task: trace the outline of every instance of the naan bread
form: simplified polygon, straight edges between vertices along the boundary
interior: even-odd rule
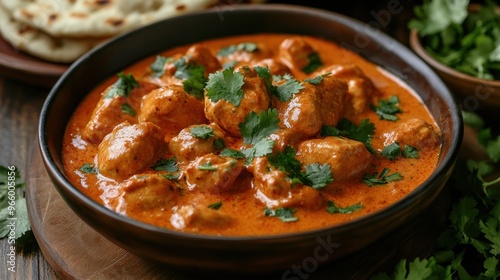
[[[54,62],[71,62],[75,60],[80,56],[101,42],[104,39],[82,39],[60,38],[55,38],[28,25],[14,20],[3,6],[0,4],[0,32],[6,40],[14,47],[37,57]]]
[[[44,0],[21,1],[17,0],[1,0],[4,7],[12,7],[11,11],[15,20],[32,26],[54,37],[108,37],[162,19],[194,11],[205,9],[215,4],[218,0],[54,0],[50,1]],[[24,4],[16,4],[12,2],[21,2]]]

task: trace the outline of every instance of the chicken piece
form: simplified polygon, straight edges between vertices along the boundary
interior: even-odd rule
[[[212,124],[213,125],[194,125],[181,130],[178,135],[172,138],[168,144],[169,150],[175,157],[179,161],[191,161],[197,158],[210,153],[214,153],[223,147],[216,147],[217,141],[223,141],[223,133],[217,126]],[[212,130],[211,134],[207,134],[205,138],[194,136],[192,130],[200,129],[201,128]]]
[[[267,206],[270,207],[297,207],[306,208],[312,210],[317,210],[325,205],[325,200],[319,191],[308,186],[300,185],[294,185],[293,188],[291,182],[283,171],[278,170],[270,165],[268,159],[265,157],[258,157],[249,165],[248,170],[254,175],[254,187],[256,191],[255,197]]]
[[[170,209],[175,205],[178,193],[178,189],[171,180],[165,178],[158,174],[139,174],[131,177],[120,184],[124,192],[124,199],[126,203],[126,211],[128,215],[133,217],[138,215],[142,215],[146,212],[152,213],[153,210],[164,211]]]
[[[265,45],[261,44],[255,44],[251,42],[242,42],[242,43],[231,45],[221,48],[218,52],[217,56],[223,65],[230,62],[236,62],[247,65],[256,61],[271,57],[272,53],[270,49]]]
[[[418,149],[432,149],[441,144],[441,140],[440,135],[435,131],[433,126],[425,121],[417,118],[413,118],[403,122],[399,123],[399,125],[393,130],[388,131],[383,133],[384,146],[392,145],[395,141],[402,147],[408,145]]]
[[[312,54],[316,53],[313,47],[301,37],[295,37],[293,38],[286,39],[279,45],[279,54],[281,61],[289,67],[298,69],[302,70],[308,66],[310,62],[310,58]]]
[[[336,78],[327,76],[317,85],[304,83],[304,88],[298,93],[293,96],[289,101],[283,102],[276,102],[276,107],[279,111],[280,127],[288,129],[301,136],[305,139],[318,133],[323,125],[335,126],[343,116],[345,106],[347,99],[347,86],[345,82]]]
[[[107,94],[114,89],[114,85],[109,86],[102,94],[102,96],[95,108],[84,130],[82,135],[84,139],[94,144],[99,144],[106,135],[112,131],[115,126],[125,121],[132,123],[136,123],[135,111],[136,113],[139,108],[141,98],[158,87],[156,85],[148,83],[139,83],[139,86],[134,88],[127,97],[117,94]],[[132,110],[127,113],[124,109],[125,104],[129,105]]]
[[[268,138],[274,141],[273,152],[278,152],[282,151],[288,146],[295,148],[298,144],[304,140],[303,135],[296,133],[293,131],[289,129],[282,129],[280,128],[270,135]]]
[[[245,117],[251,112],[259,112],[263,110],[267,111],[270,105],[270,100],[265,81],[260,77],[258,75],[256,71],[248,67],[242,67],[237,70],[244,76],[244,83],[242,87],[244,95],[238,107],[224,99],[219,100],[216,102],[211,101],[209,98],[205,97],[205,114],[209,121],[216,124],[233,136],[240,137],[239,124],[244,121]]]
[[[143,98],[141,109],[138,116],[139,122],[151,122],[159,126],[166,134],[174,136],[182,129],[190,125],[207,123],[204,113],[204,108],[203,101],[199,100],[185,92],[180,86],[173,86],[161,87],[155,90]]]
[[[206,155],[199,157],[188,165],[185,170],[186,181],[190,190],[196,189],[202,191],[207,191],[214,194],[235,191],[238,186],[234,186],[234,182],[244,168],[242,164],[233,158],[225,157],[212,154],[206,154]]]
[[[192,63],[199,65],[204,66],[205,70],[204,74],[205,78],[208,78],[208,75],[222,68],[222,67],[218,59],[213,55],[209,49],[198,44],[195,44],[188,49],[186,53],[187,60],[187,64]]]
[[[333,65],[324,69],[316,75],[321,75],[329,73],[333,76],[346,81],[348,86],[349,100],[350,105],[346,112],[347,116],[353,116],[358,115],[365,111],[373,101],[375,97],[379,95],[378,91],[373,83],[357,65]]]
[[[291,72],[290,68],[288,67],[284,64],[274,59],[268,58],[269,59],[265,59],[258,61],[252,65],[252,67],[259,66],[268,68],[271,75],[278,75],[282,76],[286,74]]]
[[[164,134],[159,127],[149,122],[145,122],[137,124],[130,124],[125,122],[115,127],[111,133],[107,135],[99,145],[97,159],[99,173],[110,178],[121,180],[128,178],[144,168],[155,159],[162,146]]]
[[[329,164],[331,169],[332,175],[335,181],[343,181],[363,172],[372,164],[375,158],[365,147],[363,143],[348,139],[337,137],[328,137],[321,139],[313,139],[302,142],[299,146],[295,157],[305,165],[316,163]]]
[[[200,206],[186,205],[178,208],[171,217],[170,220],[171,224],[177,229],[189,228],[195,231],[200,228],[217,228],[230,226],[234,222],[234,218],[218,210],[214,210],[209,208],[205,206]]]

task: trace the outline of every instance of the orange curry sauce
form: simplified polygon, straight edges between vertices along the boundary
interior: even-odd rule
[[[142,181],[146,176],[156,176],[166,171],[154,171],[151,167],[160,159],[169,159],[176,153],[169,150],[169,141],[187,124],[191,126],[193,121],[210,124],[204,117],[208,101],[178,98],[175,111],[164,120],[179,120],[180,124],[162,124],[162,119],[150,117],[156,130],[161,126],[161,140],[159,144],[149,134],[136,141],[148,141],[132,159],[139,161],[140,170],[127,173],[127,168],[138,168],[134,163],[115,163],[114,167],[106,166],[106,161],[113,161],[114,154],[103,147],[102,156],[98,155],[99,145],[119,145],[116,141],[132,136],[118,137],[114,131],[114,138],[106,136],[103,144],[102,139],[87,135],[92,128],[87,127],[92,118],[96,118],[96,105],[113,107],[105,96],[110,87],[117,79],[116,75],[94,89],[78,107],[67,127],[63,145],[63,158],[67,175],[72,183],[87,196],[113,210],[145,222],[169,229],[202,234],[232,236],[246,236],[269,235],[310,230],[344,223],[379,210],[403,198],[423,182],[434,170],[440,151],[440,133],[428,110],[410,89],[383,70],[354,53],[326,40],[311,37],[282,34],[259,34],[216,39],[200,42],[196,50],[191,53],[192,62],[220,72],[221,68],[206,64],[216,57],[220,60],[220,65],[233,60],[240,61],[235,71],[246,65],[251,69],[263,59],[271,58],[295,78],[309,88],[320,86],[305,83],[304,79],[327,73],[321,83],[329,81],[339,88],[330,90],[349,97],[342,99],[344,103],[330,106],[327,100],[315,100],[336,114],[332,120],[322,116],[323,124],[335,126],[339,118],[346,118],[358,125],[366,118],[375,125],[375,134],[371,142],[376,153],[372,154],[359,150],[359,143],[349,142],[345,152],[341,146],[337,154],[318,154],[318,159],[341,158],[335,162],[337,173],[332,172],[334,182],[319,190],[303,185],[286,185],[286,175],[257,184],[251,171],[259,168],[254,165],[245,166],[245,160],[233,159],[225,168],[231,168],[236,164],[240,170],[204,180],[204,172],[219,172],[210,170],[200,171],[201,180],[187,183],[185,170],[194,160],[178,161],[180,178],[171,180],[163,178],[151,181],[152,186]],[[129,122],[128,126],[142,122],[147,94],[161,85],[169,87],[175,69],[172,63],[166,62],[165,78],[151,78],[150,67],[156,57],[150,57],[123,70],[125,74],[132,73],[137,81],[152,83],[140,88],[143,92],[123,98],[117,104],[129,104],[136,112],[135,116],[117,116],[124,113],[116,109],[99,120],[109,130],[125,120]],[[292,114],[290,102],[280,103],[272,96],[268,101],[259,101],[269,108],[278,107],[281,119],[280,128],[292,130],[289,139],[274,138],[283,145],[291,145],[297,151],[302,142],[311,139],[325,139],[317,132],[310,136],[300,137],[301,130],[285,125],[284,114]],[[369,106],[394,95],[398,96],[400,112],[397,121],[382,120]],[[403,150],[405,144],[418,148],[419,158],[406,158],[402,156],[390,160],[381,155],[381,151],[396,140]],[[389,174],[399,172],[404,179],[377,186],[369,186],[361,179],[367,174],[379,173],[385,168],[389,168]],[[258,46],[258,50],[248,51],[240,49],[226,57],[217,57],[220,48],[251,41]],[[293,209],[297,221],[283,222],[277,217],[264,215],[266,207],[275,210],[281,208]],[[310,74],[303,73],[303,61],[312,52],[318,53],[323,65]],[[242,140],[216,125],[218,137],[224,139],[227,147],[239,150]],[[328,200],[340,208],[360,204],[362,208],[351,213],[328,213]],[[184,46],[165,51],[160,55],[177,59],[192,46]],[[298,99],[295,110],[298,115],[316,109],[309,103]],[[238,121],[230,115],[213,116],[209,119],[220,121]],[[200,48],[207,48],[213,57],[208,58],[198,53]],[[98,168],[98,172],[86,172],[80,169],[85,165]],[[216,180],[231,180],[232,175],[236,176],[234,183],[229,186]],[[215,210],[207,206],[221,201],[220,209]],[[279,171],[267,165],[263,172]],[[301,157],[314,162],[314,154]],[[122,169],[118,175],[111,170],[117,166]],[[355,102],[367,103],[353,109]],[[362,72],[352,70],[353,65],[357,66]],[[278,153],[280,148],[275,145],[273,153]],[[346,82],[348,87],[339,82],[336,77]],[[309,118],[298,123],[312,123]],[[122,144],[121,149],[127,149],[127,144]],[[162,103],[154,108],[160,111]],[[321,150],[317,144],[312,150]],[[218,155],[219,150],[211,152]],[[329,89],[321,89],[327,93]]]

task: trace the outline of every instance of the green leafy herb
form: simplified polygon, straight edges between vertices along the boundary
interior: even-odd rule
[[[242,87],[244,83],[244,78],[242,74],[238,72],[233,72],[233,68],[228,68],[221,71],[218,71],[209,75],[209,80],[206,87],[206,95],[212,102],[216,102],[220,100],[226,100],[231,103],[235,106],[238,107],[244,95]]]
[[[180,178],[181,174],[177,173],[169,173],[163,174],[162,173],[158,174],[158,175],[166,179],[171,180],[178,180]]]
[[[195,126],[194,126],[189,129],[192,136],[196,138],[199,138],[205,140],[209,139],[211,137],[216,137],[216,136],[212,127],[205,125],[197,125]]]
[[[304,73],[309,74],[316,70],[318,68],[322,66],[323,64],[319,55],[317,52],[313,52],[308,55],[308,63],[302,70]]]
[[[213,164],[209,161],[203,164],[198,166],[198,169],[204,171],[213,171],[217,170],[217,167],[212,165]]]
[[[295,158],[296,152],[291,146],[287,146],[283,151],[274,155],[268,155],[268,160],[272,166],[285,173],[292,183],[298,183],[309,186],[315,189],[321,189],[333,181],[334,179],[331,173],[331,168],[329,164],[320,165],[319,163],[310,164],[305,166],[305,171],[303,171],[302,163]]]
[[[150,69],[154,77],[159,77],[163,75],[165,70],[165,64],[169,62],[173,61],[173,58],[169,57],[168,58],[160,55],[158,55],[155,60],[150,66]]]
[[[350,214],[358,211],[363,208],[362,204],[360,203],[355,204],[350,206],[344,207],[340,207],[336,205],[335,204],[333,201],[327,201],[327,212],[329,212],[331,214],[339,213],[342,214]]]
[[[418,159],[419,157],[419,153],[417,148],[407,145],[406,144],[403,150],[403,155],[405,158],[409,158]]]
[[[97,167],[94,166],[94,164],[85,163],[82,167],[79,168],[80,171],[84,173],[92,174],[96,174],[98,171]]]
[[[392,144],[387,146],[383,149],[381,153],[382,155],[383,156],[390,160],[394,160],[395,159],[401,155],[401,150],[399,145],[396,141]]]
[[[224,63],[222,67],[224,69],[233,68],[240,62],[238,61],[230,61],[225,63]]]
[[[321,75],[317,76],[314,78],[307,78],[303,81],[314,85],[317,85],[321,83],[326,76],[331,75],[331,72],[328,72],[328,73]]]
[[[266,216],[275,217],[279,218],[282,222],[293,222],[298,221],[298,218],[294,216],[296,210],[291,208],[281,208],[271,209],[267,207],[264,211],[264,215]]]
[[[122,112],[129,115],[134,116],[136,115],[136,111],[127,103],[123,103],[121,106],[121,108]]]
[[[222,206],[222,202],[220,201],[213,203],[209,205],[208,204],[208,208],[210,208],[216,210],[220,209]]]
[[[226,148],[222,150],[220,154],[221,156],[230,157],[238,159],[242,159],[245,158],[245,154],[239,151],[227,148]]]
[[[174,157],[172,157],[168,159],[163,159],[163,158],[157,161],[151,168],[156,171],[176,172],[178,172],[179,171],[177,163]]]
[[[221,57],[229,56],[230,55],[238,51],[251,52],[256,52],[259,50],[257,44],[256,44],[252,42],[243,42],[245,43],[240,43],[236,45],[230,45],[222,48],[218,51],[217,55]]]
[[[416,29],[420,35],[422,43],[428,53],[442,63],[464,73],[483,79],[500,79],[500,46],[498,42],[500,35],[500,16],[495,13],[495,1],[487,1],[478,12],[468,13],[468,0],[451,1],[433,0],[426,0],[422,5],[414,7],[416,18],[409,22],[409,28]]]
[[[117,74],[118,78],[118,79],[111,87],[107,93],[106,92],[105,98],[112,98],[117,96],[128,97],[131,92],[134,88],[139,87],[139,84],[131,73],[127,74],[121,72]]]
[[[217,149],[224,149],[226,146],[224,139],[222,138],[217,137],[214,141],[213,144],[214,148]]]
[[[372,110],[378,115],[381,120],[397,121],[399,118],[395,114],[402,113],[401,109],[399,107],[399,98],[395,95],[384,100],[380,100],[378,107],[373,104],[371,104],[371,106]]]
[[[371,141],[374,136],[375,132],[375,125],[368,120],[370,119],[363,119],[358,126],[348,120],[344,118],[338,123],[336,128],[331,126],[323,126],[320,132],[321,136],[340,136],[344,137],[361,142],[364,144],[368,151],[369,151],[375,155],[375,151],[372,146]]]
[[[391,174],[389,174],[389,169],[385,167],[379,175],[378,172],[376,172],[372,174],[365,174],[363,177],[363,181],[366,185],[370,186],[374,186],[383,185],[392,182],[399,181],[403,179],[403,176],[398,172]]]
[[[275,143],[273,140],[267,139],[263,139],[261,140],[251,147],[246,149],[241,150],[241,153],[244,154],[247,160],[245,162],[246,165],[250,164],[252,160],[256,157],[264,156],[271,153],[273,147]]]
[[[293,76],[287,74],[287,75],[282,76],[285,81],[285,82],[279,85],[272,91],[280,101],[284,101],[282,102],[288,101],[294,96],[292,95],[299,93],[304,87],[301,82],[297,81]]]
[[[8,238],[8,244],[15,244],[16,250],[27,252],[31,251],[37,247],[37,244],[30,226],[25,199],[19,192],[19,188],[22,188],[25,184],[20,182],[20,175],[16,166],[5,167],[0,165],[0,238]],[[15,229],[9,226],[13,223],[15,223]],[[10,193],[8,192],[14,190],[15,194]],[[11,230],[15,231],[11,235]]]
[[[183,57],[174,62],[174,66],[176,67],[176,71],[173,76],[183,81],[183,88],[188,94],[192,95],[198,99],[202,99],[203,97],[206,80],[204,75],[205,67],[192,62],[188,63],[186,57]]]
[[[273,133],[279,128],[278,124],[279,124],[278,112],[277,109],[270,109],[267,111],[262,111],[258,114],[254,112],[249,113],[245,118],[245,119],[239,126],[240,132],[243,138],[244,143],[249,144],[255,144],[271,135]]]

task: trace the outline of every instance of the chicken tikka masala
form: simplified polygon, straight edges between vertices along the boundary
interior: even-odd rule
[[[173,230],[210,235],[239,236],[269,235],[303,231],[341,224],[379,210],[401,199],[425,181],[435,168],[439,155],[441,143],[440,132],[425,106],[411,89],[384,70],[355,53],[327,40],[307,36],[284,34],[256,34],[209,40],[168,50],[132,65],[95,88],[76,110],[67,127],[63,145],[63,158],[67,176],[83,193],[112,210],[140,221]]]

